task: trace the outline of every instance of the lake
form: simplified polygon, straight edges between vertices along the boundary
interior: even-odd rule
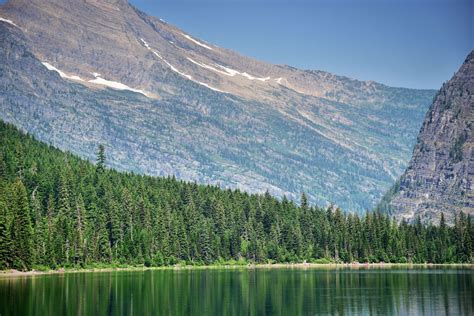
[[[356,314],[393,315],[474,315],[474,270],[466,268],[419,268],[400,267],[396,268],[316,268],[302,269],[280,268],[195,269],[95,272],[88,272],[16,277],[0,277],[0,315],[180,315],[184,314],[203,315],[292,315],[337,314],[352,315]]]

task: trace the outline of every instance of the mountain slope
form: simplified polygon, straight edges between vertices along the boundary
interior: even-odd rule
[[[439,221],[442,212],[447,220],[453,222],[455,214],[462,211],[468,214],[474,214],[474,79],[474,50],[468,56],[463,64],[453,78],[443,85],[436,96],[427,114],[421,130],[408,168],[395,187],[382,203],[381,207],[386,209],[393,215],[398,218],[412,219],[419,216],[425,221]]]
[[[349,210],[361,210],[372,207],[405,167],[427,106],[433,95],[434,91],[393,88],[372,82],[363,82],[318,71],[305,71],[286,66],[263,63],[199,40],[160,20],[146,15],[124,1],[12,0],[0,8],[1,64],[1,118],[35,134],[42,140],[90,158],[91,149],[99,142],[106,144],[114,159],[110,165],[123,169],[157,175],[174,174],[184,179],[241,188],[253,192],[268,190],[274,194],[296,198],[302,190],[309,192],[311,200],[321,203],[335,202]]]

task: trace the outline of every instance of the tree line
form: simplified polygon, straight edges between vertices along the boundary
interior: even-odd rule
[[[422,224],[419,219],[413,223],[397,222],[380,212],[368,212],[364,215],[346,214],[336,207],[321,208],[310,204],[303,192],[299,205],[285,198],[278,199],[268,194],[250,194],[240,191],[180,181],[172,177],[154,177],[117,171],[106,167],[106,155],[104,146],[99,146],[95,164],[37,141],[32,136],[21,133],[13,126],[0,122],[0,269],[15,269],[26,270],[41,266],[52,268],[65,267],[84,267],[95,263],[114,264],[143,264],[149,266],[171,265],[176,263],[205,264],[224,262],[355,262],[398,262],[431,263],[473,262],[474,232],[470,216],[460,213],[451,227],[443,218],[438,226]]]

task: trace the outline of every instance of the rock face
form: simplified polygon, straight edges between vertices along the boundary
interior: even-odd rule
[[[304,190],[313,201],[323,205],[332,202],[348,210],[359,211],[372,207],[406,168],[418,129],[435,91],[394,88],[373,82],[360,81],[320,71],[299,70],[288,66],[267,64],[200,40],[157,18],[151,17],[131,6],[124,0],[13,0],[0,7],[0,118],[16,125],[45,141],[88,158],[93,158],[98,142],[106,145],[110,165],[120,169],[155,175],[175,175],[183,179],[259,192],[268,190],[273,194],[295,198]]]
[[[444,84],[436,96],[427,114],[419,135],[409,166],[397,184],[387,196],[381,207],[386,209],[397,218],[410,220],[418,216],[425,221],[438,222],[443,212],[447,220],[453,222],[455,214],[461,211],[470,214],[474,214],[474,68],[474,51],[469,54],[464,63],[451,80]]]

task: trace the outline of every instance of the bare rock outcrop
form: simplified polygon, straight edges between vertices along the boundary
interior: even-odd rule
[[[422,220],[438,222],[443,212],[447,220],[452,222],[456,213],[462,211],[468,214],[474,214],[474,72],[474,51],[467,56],[465,61],[453,78],[444,84],[437,94],[427,114],[419,135],[409,166],[395,187],[381,205],[397,218],[411,220],[419,216]]]

